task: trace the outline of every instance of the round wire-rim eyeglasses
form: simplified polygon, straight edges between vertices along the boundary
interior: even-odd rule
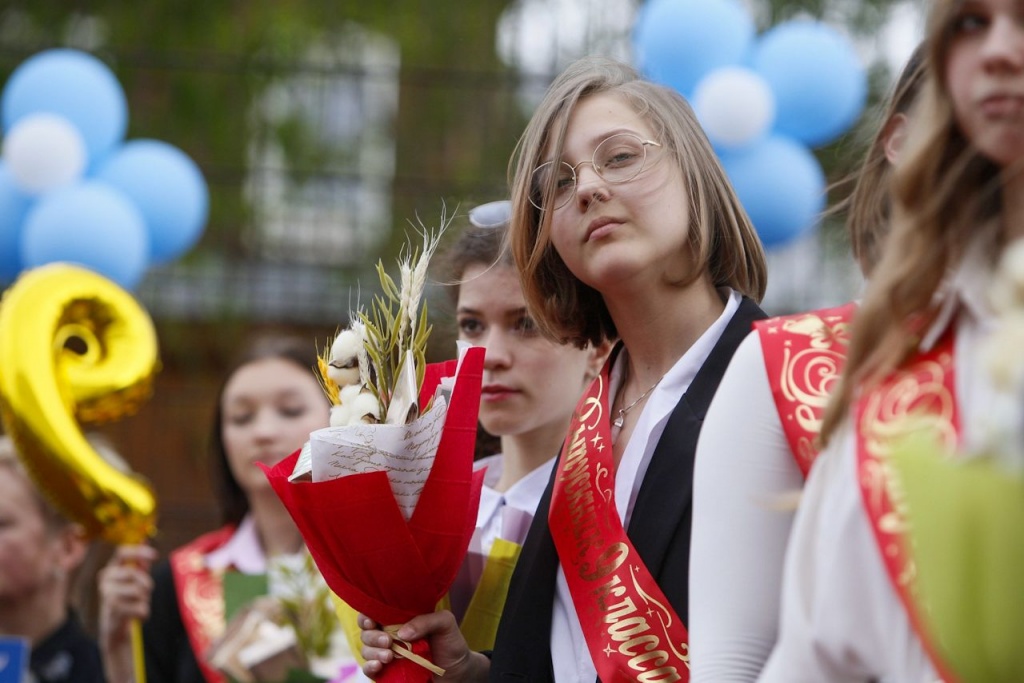
[[[575,192],[578,182],[577,169],[584,164],[590,164],[598,175],[608,183],[617,184],[629,182],[641,174],[646,167],[647,151],[649,146],[661,147],[661,143],[651,140],[646,140],[632,133],[618,133],[607,138],[597,145],[590,160],[582,160],[574,166],[564,161],[557,162],[559,173],[553,177],[552,170],[556,168],[556,162],[550,161],[540,165],[532,172],[530,202],[536,209],[545,210],[544,200],[550,197],[554,211],[568,204]]]

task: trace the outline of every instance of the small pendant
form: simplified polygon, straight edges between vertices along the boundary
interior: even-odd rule
[[[613,422],[613,426],[618,429],[621,429],[624,423],[624,414],[620,411],[619,415]]]

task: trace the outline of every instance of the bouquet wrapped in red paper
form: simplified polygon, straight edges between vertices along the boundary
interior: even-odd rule
[[[427,262],[438,241],[427,235],[423,252],[401,262],[400,287],[377,265],[384,294],[375,298],[370,313],[360,313],[350,328],[339,333],[321,361],[322,380],[333,403],[332,426],[312,433],[306,446],[265,473],[297,524],[317,565],[331,589],[350,606],[384,625],[400,624],[417,615],[433,611],[459,570],[474,530],[483,473],[472,472],[484,349],[465,348],[457,361],[427,365],[423,361],[429,328],[420,303]],[[400,656],[380,681],[429,681],[429,655],[425,641],[406,646],[395,644]]]

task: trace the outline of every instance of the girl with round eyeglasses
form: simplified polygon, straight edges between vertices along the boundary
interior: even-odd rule
[[[439,612],[414,618],[399,628],[397,638],[429,640],[435,663],[448,670],[443,681],[517,680],[556,681],[681,680],[687,675],[687,582],[694,449],[704,413],[732,354],[755,320],[765,317],[756,304],[765,291],[764,251],[692,110],[678,93],[641,79],[631,67],[603,58],[588,58],[572,65],[553,82],[520,140],[513,163],[511,245],[529,311],[541,331],[552,340],[581,346],[615,340],[610,358],[578,404],[554,474],[539,505],[512,580],[493,653],[472,652],[458,634],[450,614]],[[364,618],[364,671],[373,678],[392,660],[391,637]]]

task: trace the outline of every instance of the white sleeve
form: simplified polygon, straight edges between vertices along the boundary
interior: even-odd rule
[[[722,380],[702,427],[695,460],[693,522],[689,577],[689,636],[693,683],[724,683],[734,681],[755,681],[776,641],[784,555],[794,513],[779,505],[803,487],[803,478],[785,438],[764,365],[759,335],[754,331],[740,344]]]
[[[785,562],[779,639],[758,683],[866,683],[871,680],[886,683],[934,683],[937,678],[888,576],[862,503],[858,482],[854,440],[848,427],[837,432],[812,469],[795,520]]]

